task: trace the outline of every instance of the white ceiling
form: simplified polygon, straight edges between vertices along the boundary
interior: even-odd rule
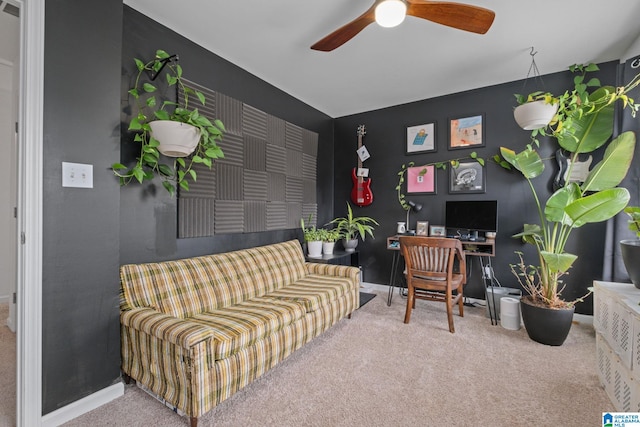
[[[612,61],[640,54],[640,0],[470,0],[464,2],[493,10],[497,14],[492,27],[484,36],[465,32],[409,16],[399,27],[387,29],[371,24],[350,41],[332,52],[320,52],[309,49],[312,44],[361,14],[373,4],[373,0],[324,0],[320,1],[288,0],[123,0],[126,4],[271,84],[332,117],[337,117],[526,78],[531,62],[530,52],[533,45],[538,53],[535,57],[541,75],[564,70],[573,63]]]

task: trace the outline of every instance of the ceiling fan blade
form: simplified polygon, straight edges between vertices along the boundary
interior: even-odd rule
[[[311,46],[311,49],[328,52],[333,50],[341,46],[355,36],[367,26],[375,21],[375,8],[377,2],[368,9],[368,10],[358,17],[350,22],[331,33]]]
[[[408,0],[407,15],[424,19],[454,28],[480,34],[485,34],[491,26],[496,15],[493,11],[481,7],[451,2],[412,0]]]

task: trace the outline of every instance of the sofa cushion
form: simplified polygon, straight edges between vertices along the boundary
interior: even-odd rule
[[[228,357],[264,338],[282,329],[305,315],[305,308],[297,302],[268,297],[256,297],[249,300],[230,306],[213,310],[193,316],[189,320],[209,326],[215,329],[215,335],[214,339],[215,345],[214,360],[223,359]]]
[[[136,264],[123,265],[120,270],[121,282],[120,310],[128,310],[135,307],[150,307],[160,312],[180,318],[186,318],[202,312],[233,305],[256,296],[261,296],[280,287],[293,282],[306,274],[304,257],[300,244],[296,239],[286,242],[231,252],[156,263]]]
[[[352,286],[352,281],[346,277],[327,276],[310,274],[305,277],[298,280],[294,283],[270,293],[266,296],[290,301],[294,301],[303,304],[307,312],[311,312],[316,310],[321,306],[327,305],[331,302],[339,298],[347,292]]]

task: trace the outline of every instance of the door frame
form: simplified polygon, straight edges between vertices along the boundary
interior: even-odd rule
[[[44,42],[45,0],[13,0],[20,5],[20,82],[18,140],[18,209],[17,292],[17,342],[16,421],[18,427],[39,426],[42,422],[42,229],[43,195],[43,134],[44,86]]]

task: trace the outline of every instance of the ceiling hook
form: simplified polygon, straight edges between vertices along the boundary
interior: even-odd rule
[[[534,53],[534,47],[532,46],[531,48],[530,55],[533,57],[539,52],[535,51]]]

